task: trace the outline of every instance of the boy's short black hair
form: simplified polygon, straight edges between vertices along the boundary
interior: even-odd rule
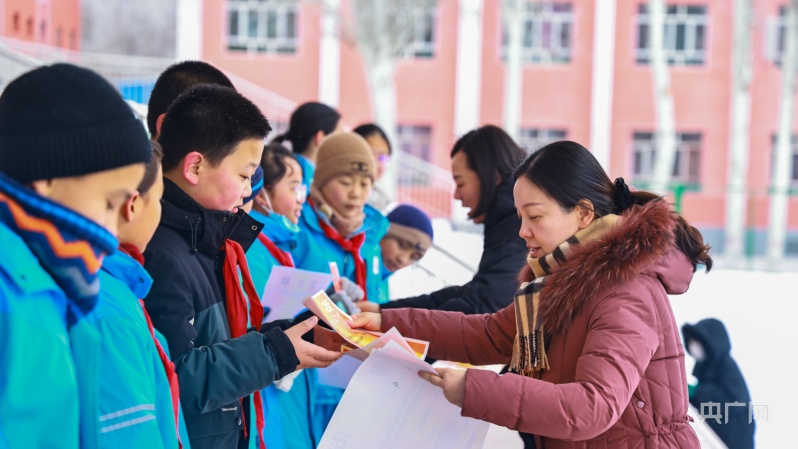
[[[235,88],[227,76],[218,69],[206,62],[189,60],[176,63],[167,68],[158,78],[152,90],[148,104],[147,124],[150,134],[155,136],[157,132],[156,122],[160,115],[166,113],[171,104],[183,93],[195,85],[208,83],[233,88]]]
[[[165,172],[173,170],[189,152],[198,151],[206,157],[213,166],[217,165],[234,151],[238,144],[247,139],[265,139],[271,129],[268,121],[255,104],[231,88],[208,84],[201,84],[190,89],[178,97],[169,109],[163,123],[159,142],[163,148],[164,155],[162,164]]]

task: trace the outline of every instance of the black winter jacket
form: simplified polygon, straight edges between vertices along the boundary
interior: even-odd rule
[[[162,217],[158,228],[145,253],[145,267],[153,279],[153,287],[144,302],[155,327],[166,337],[179,380],[181,402],[191,445],[194,449],[215,448],[234,448],[247,439],[242,431],[248,415],[249,396],[294,370],[299,362],[291,343],[280,327],[274,327],[266,333],[251,332],[232,340],[225,311],[225,291],[222,270],[225,254],[222,249],[226,239],[230,238],[248,249],[263,227],[242,211],[235,213],[206,210],[168,179],[164,179],[165,189],[162,204]]]
[[[749,418],[751,397],[741,371],[730,355],[731,345],[728,333],[722,322],[713,318],[701,320],[695,325],[685,324],[682,329],[686,345],[692,339],[697,340],[704,347],[705,359],[697,362],[692,373],[699,382],[689,402],[701,413],[701,403],[706,404],[706,412],[712,415],[722,415],[720,424],[715,418],[708,418],[706,421],[713,430],[729,449],[753,449],[754,443],[755,422]],[[731,403],[744,404],[742,405],[726,405]],[[708,405],[709,403],[719,404],[719,406]]]
[[[451,286],[429,294],[392,301],[380,306],[384,309],[408,307],[435,310],[458,311],[468,314],[494,313],[506,307],[513,302],[514,295],[518,287],[517,275],[526,262],[527,249],[525,243],[519,236],[521,221],[516,212],[512,195],[513,181],[505,180],[498,188],[484,222],[484,235],[483,252],[477,271],[472,280],[462,286]]]

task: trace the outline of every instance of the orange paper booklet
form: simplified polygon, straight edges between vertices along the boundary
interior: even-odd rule
[[[302,302],[305,306],[337,332],[346,340],[353,345],[359,348],[363,348],[377,341],[384,333],[352,329],[345,323],[352,318],[336,306],[334,303],[324,291],[320,291]],[[429,346],[429,342],[403,337],[404,341],[412,352],[418,357],[423,360],[426,356]]]

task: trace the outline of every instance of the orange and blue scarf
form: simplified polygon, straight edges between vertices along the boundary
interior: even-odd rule
[[[100,225],[65,207],[35,193],[0,172],[0,221],[22,238],[41,265],[56,282],[68,298],[67,315],[67,324],[71,326],[95,308],[99,293],[99,282],[98,275],[104,255],[114,251],[117,246],[117,239]]]

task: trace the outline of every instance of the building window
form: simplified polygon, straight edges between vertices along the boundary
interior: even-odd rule
[[[69,48],[70,48],[74,50],[78,50],[78,45],[77,34],[75,30],[71,30],[69,34]]]
[[[63,47],[63,31],[61,26],[58,26],[56,30],[55,37],[55,45],[59,47]]]
[[[778,16],[769,18],[766,28],[765,45],[765,55],[768,60],[780,67],[783,56],[786,42],[785,40],[786,36],[787,8],[783,5],[779,7]]]
[[[297,36],[297,26],[298,4],[276,0],[228,0],[228,50],[258,53],[283,53],[292,54],[296,52],[298,43]]]
[[[33,37],[34,35],[34,23],[33,18],[29,17],[26,22],[26,27],[27,35]]]
[[[401,125],[397,127],[396,138],[398,143],[398,147],[404,154],[408,154],[428,162],[432,161],[431,160],[432,130],[430,126],[415,126]]]
[[[789,171],[790,173],[790,183],[792,187],[798,187],[798,135],[792,135],[790,144],[791,148],[791,154],[790,163],[792,164]],[[774,134],[771,139],[771,145],[772,149],[771,158],[771,178],[773,178],[775,174],[775,170],[777,146],[777,135]]]
[[[40,40],[45,41],[47,37],[47,28],[46,23],[47,22],[43,21],[40,24]]]
[[[524,11],[522,37],[522,60],[527,63],[538,64],[567,63],[571,62],[571,52],[573,29],[573,19],[572,4],[563,2],[529,2],[525,4]],[[507,34],[505,28],[502,39],[502,49],[503,57],[506,57],[507,42]]]
[[[20,16],[18,12],[13,13],[13,20],[12,18],[13,26],[13,30],[16,34],[17,33],[19,32],[20,22]]]
[[[698,133],[676,133],[676,151],[673,169],[671,173],[671,181],[686,183],[700,183],[700,161],[702,136]],[[633,175],[635,179],[645,181],[652,179],[656,154],[656,144],[654,132],[633,132]]]
[[[528,152],[532,152],[551,142],[563,140],[567,138],[567,132],[562,129],[536,128],[521,128],[519,135],[519,145]]]
[[[413,12],[413,19],[411,20],[413,28],[413,32],[409,42],[404,51],[404,57],[409,58],[432,58],[435,54],[435,43],[434,39],[435,31],[435,8],[428,8],[418,7]]]
[[[665,53],[669,65],[704,65],[706,57],[707,25],[708,19],[706,6],[694,5],[668,5],[666,10],[664,35]],[[636,59],[639,64],[650,64],[650,28],[647,4],[640,4],[638,8],[638,28],[636,48]]]

